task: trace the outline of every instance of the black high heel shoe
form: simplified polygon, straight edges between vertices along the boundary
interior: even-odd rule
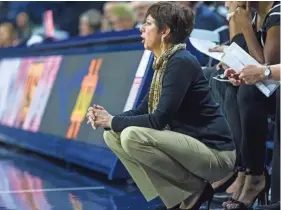
[[[229,186],[231,186],[236,179],[237,178],[238,170],[235,170],[232,175],[232,176],[229,177],[224,183],[217,187],[213,188],[215,194],[218,193],[222,193],[226,191]]]
[[[259,205],[267,205],[268,203],[268,194],[270,187],[270,178],[268,173],[267,170],[264,172],[265,178],[265,186],[263,190],[254,198],[250,204],[246,206],[245,204],[241,202],[236,200],[233,202],[234,206],[233,207],[230,203],[230,207],[228,204],[227,209],[230,210],[246,210],[252,207],[256,200],[258,200]],[[246,175],[252,175],[252,173],[248,171],[247,170]]]
[[[271,185],[271,178],[269,174],[267,169],[265,169],[264,176],[265,174],[265,178],[266,184],[265,182],[265,187],[264,191],[265,191],[264,195],[260,197],[258,201],[258,205],[268,205],[269,203],[268,198],[269,192]]]
[[[206,185],[203,192],[193,207],[187,210],[199,210],[201,205],[206,202],[207,202],[207,209],[209,210],[210,208],[211,203],[213,198],[214,192],[214,191],[210,183],[206,183],[208,184]]]
[[[206,202],[208,202],[207,207],[208,205],[208,210],[210,209],[210,206],[214,193],[213,189],[210,183],[207,183],[207,184],[204,189],[202,193],[198,199],[197,201],[192,208],[188,209],[189,210],[199,210],[201,205]],[[177,210],[184,210],[180,208],[180,204],[170,209]],[[168,208],[163,208],[163,206],[159,207],[158,207],[154,210],[163,210]]]
[[[265,199],[267,204],[268,200],[268,193],[264,190],[260,192],[253,200],[251,204],[247,206],[243,203],[239,201],[235,201],[231,204],[237,204],[233,207],[227,207],[227,210],[247,210],[251,208],[256,201],[257,199],[259,204],[261,200],[262,201],[265,201]]]
[[[226,207],[226,206],[232,203],[235,203],[239,197],[242,191],[243,187],[242,185],[242,188],[239,188],[239,191],[235,192],[238,194],[235,194],[235,197],[237,197],[237,199],[233,198],[234,197],[229,198],[229,200],[225,202],[222,203],[222,205],[225,209]],[[240,167],[236,169],[237,173],[241,172],[245,172],[245,174],[246,176],[246,168]],[[238,174],[239,175],[238,173],[236,178],[238,178]],[[243,186],[244,184],[244,179],[243,181]],[[243,176],[244,176],[244,175],[240,175]],[[234,195],[233,193],[232,196]]]
[[[227,193],[226,190],[233,184],[237,177],[239,170],[239,168],[236,168],[228,178],[229,179],[224,180],[224,182],[220,185],[216,187],[213,187],[214,193],[213,201],[216,203],[222,203],[227,201],[231,199],[231,194]]]

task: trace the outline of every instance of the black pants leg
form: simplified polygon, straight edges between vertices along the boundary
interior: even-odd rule
[[[210,81],[211,77],[212,74],[217,71],[215,66],[213,67],[208,67],[203,69],[202,72],[203,70],[203,75],[205,76],[208,81]]]
[[[223,114],[227,117],[226,112],[225,101],[225,97],[226,91],[228,87],[230,84],[226,82],[216,81],[218,80],[213,79],[213,77],[224,72],[220,71],[216,71],[218,72],[214,72],[211,76],[210,82],[209,82],[212,94],[216,101],[220,104]]]
[[[255,85],[241,85],[237,93],[237,102],[239,107],[241,124],[242,140],[242,148],[241,152],[242,156],[242,161],[245,166],[251,170],[254,175],[261,175],[264,171],[264,163],[266,147],[266,140],[268,128],[268,118],[269,110],[273,107],[275,107],[275,102],[276,100],[275,95],[268,98],[259,91]]]
[[[226,90],[229,85],[229,83],[218,81],[212,78],[220,74],[223,74],[224,70],[223,69],[217,70],[215,65],[214,67],[210,67],[203,69],[203,73],[209,82],[209,86],[212,94],[216,102],[220,104],[222,111],[226,116],[225,105],[224,107],[225,94]]]
[[[241,127],[240,114],[239,107],[237,101],[237,93],[239,89],[238,87],[235,87],[231,85],[228,85],[225,92],[225,98],[224,103],[226,118],[229,124],[236,149],[236,167],[245,167],[243,164],[241,154],[242,136]]]

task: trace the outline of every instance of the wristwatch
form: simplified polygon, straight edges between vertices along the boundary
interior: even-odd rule
[[[271,70],[269,65],[266,65],[264,69],[264,72],[265,80],[267,80],[271,78]]]

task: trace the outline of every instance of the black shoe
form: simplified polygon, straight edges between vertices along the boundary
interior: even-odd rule
[[[236,204],[231,207],[227,206],[227,209],[230,210],[247,210],[251,208],[257,200],[259,205],[267,205],[268,203],[268,192],[270,188],[270,180],[269,175],[267,171],[267,169],[264,173],[266,183],[264,188],[257,196],[253,198],[252,202],[246,206],[245,204],[239,201],[233,200],[232,202]],[[252,175],[251,171],[246,171],[246,176],[248,175]],[[244,187],[246,186],[245,184]]]
[[[206,202],[208,202],[207,209],[209,210],[210,208],[210,206],[214,193],[213,189],[210,183],[207,183],[207,184],[204,189],[203,192],[195,204],[191,209],[187,209],[190,210],[199,210],[201,205]],[[155,210],[166,210],[168,209],[164,206],[160,206],[163,208],[158,207],[157,206]],[[172,210],[182,210],[178,207],[180,207],[180,204],[172,208],[170,209]]]
[[[214,193],[221,193],[225,192],[228,188],[228,187],[232,185],[235,180],[236,180],[238,172],[238,168],[229,179],[224,182],[224,183],[219,186],[215,188],[212,189],[214,189]]]
[[[257,210],[280,210],[280,202],[281,201],[277,202],[267,205],[259,205],[254,209]]]
[[[211,209],[210,208],[210,205],[212,201],[214,195],[214,191],[210,183],[207,183],[207,184],[204,189],[203,193],[201,195],[198,200],[192,208],[188,210],[199,210],[201,205],[206,202],[207,202],[207,210]]]
[[[165,205],[159,206],[156,207],[155,210],[172,210],[176,209],[174,210],[179,209],[180,205],[179,203],[178,205],[177,205],[173,207],[168,209]]]

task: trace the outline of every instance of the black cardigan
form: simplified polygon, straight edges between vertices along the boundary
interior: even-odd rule
[[[191,136],[197,139],[212,148],[223,150],[234,150],[235,148],[228,124],[219,106],[214,100],[209,89],[207,80],[204,76],[200,65],[194,56],[193,56],[186,50],[182,50],[175,53],[168,61],[166,70],[164,74],[163,81],[162,92],[158,106],[154,113],[148,114],[148,93],[137,108],[115,116],[112,121],[112,130],[116,132],[120,132],[127,127],[132,126],[136,126],[150,128],[158,130],[163,130],[168,123],[170,130]]]

